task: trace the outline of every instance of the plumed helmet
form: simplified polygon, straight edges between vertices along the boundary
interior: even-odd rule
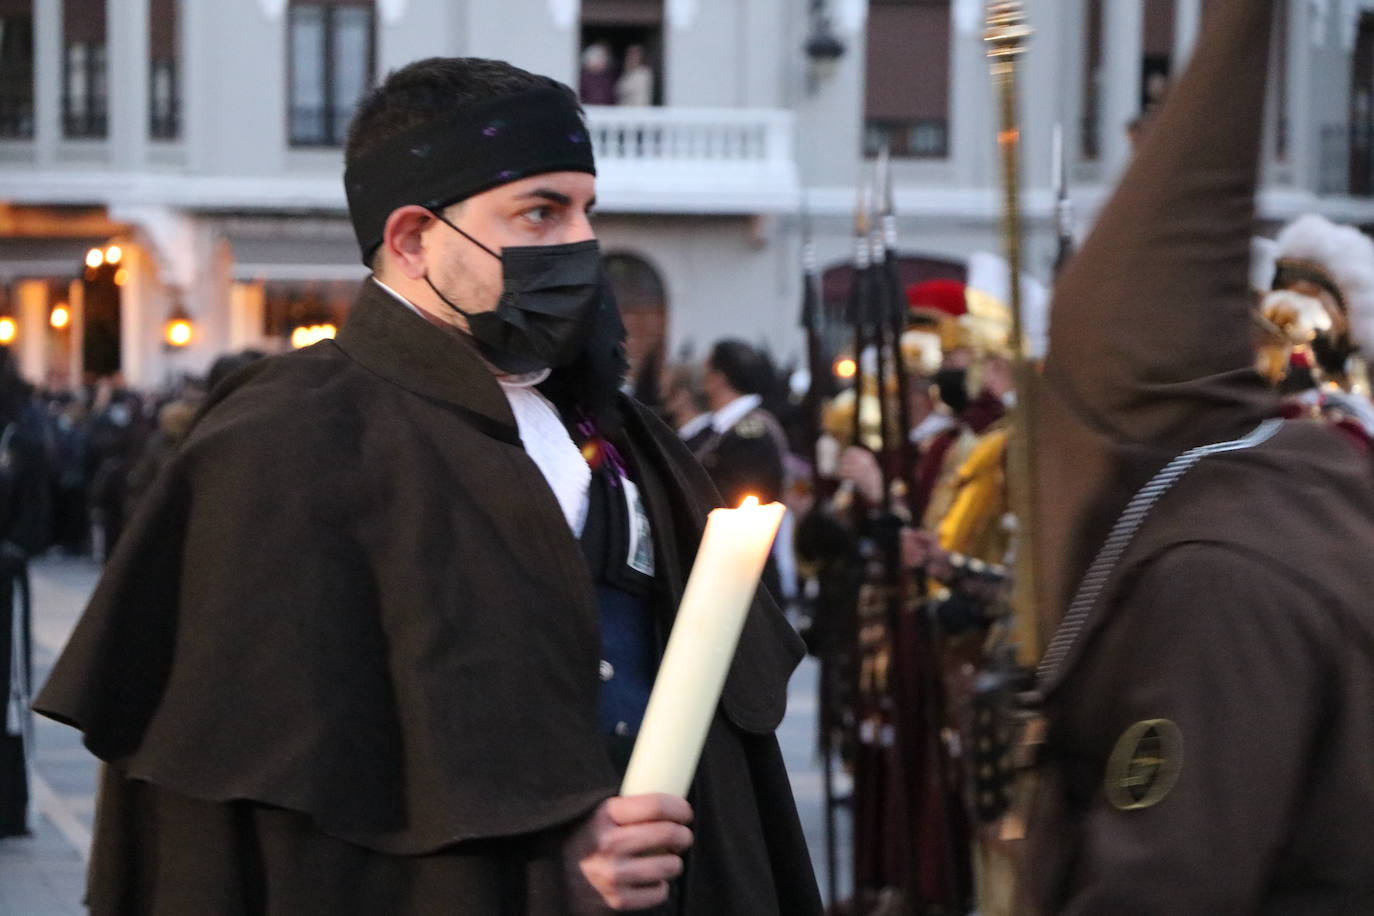
[[[1355,228],[1334,223],[1319,215],[1308,214],[1298,218],[1283,229],[1277,237],[1275,289],[1282,289],[1300,280],[1315,283],[1331,294],[1345,314],[1349,325],[1351,343],[1367,356],[1374,356],[1374,241]]]

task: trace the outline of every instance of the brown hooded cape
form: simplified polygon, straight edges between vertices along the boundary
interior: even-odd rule
[[[220,388],[130,527],[35,708],[81,729],[90,750],[106,762],[89,891],[93,913],[302,914],[555,913],[564,911],[557,845],[564,831],[618,787],[598,726],[599,612],[582,554],[546,481],[523,449],[506,398],[467,340],[434,328],[369,281],[337,340],[253,365]],[[752,610],[691,792],[697,840],[676,891],[679,911],[696,915],[818,912],[815,882],[773,731],[784,713],[787,681],[803,647],[770,599],[761,593]],[[666,635],[715,491],[677,438],[636,403],[623,400],[624,448],[653,525],[662,592],[660,630]]]
[[[1364,458],[1326,427],[1300,422],[1261,424],[1278,413],[1278,398],[1253,370],[1247,280],[1274,0],[1212,0],[1193,64],[1153,123],[1132,166],[1056,290],[1041,398],[1039,507],[1050,609],[1072,608],[1039,679],[1051,728],[1038,807],[1031,825],[1030,896],[1045,913],[1374,913],[1374,606],[1368,598],[1368,570],[1374,555],[1374,478]],[[1241,446],[1201,457],[1189,468],[1175,468],[1128,512],[1133,495],[1184,451],[1249,436]],[[1132,746],[1125,736],[1134,724],[1158,720],[1174,723],[1181,745]]]

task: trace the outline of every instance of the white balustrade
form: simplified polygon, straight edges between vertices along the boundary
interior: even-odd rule
[[[740,109],[588,106],[588,124],[598,162],[599,196],[604,208],[618,210],[639,209],[710,213],[776,212],[794,209],[799,191],[794,152],[793,115],[788,111],[769,109]]]

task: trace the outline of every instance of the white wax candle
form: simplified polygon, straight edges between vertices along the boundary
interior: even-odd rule
[[[761,505],[752,496],[738,509],[716,509],[710,513],[621,788],[622,796],[659,792],[685,797],[693,777],[713,714],[718,704],[742,628],[785,509],[780,503]]]

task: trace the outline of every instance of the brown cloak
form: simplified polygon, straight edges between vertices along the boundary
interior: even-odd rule
[[[221,388],[130,527],[35,707],[83,730],[88,748],[107,762],[89,895],[95,913],[551,913],[563,910],[556,846],[563,831],[617,788],[597,726],[599,614],[580,550],[539,470],[523,451],[507,401],[469,344],[422,321],[369,281],[338,340],[254,365]],[[773,731],[784,713],[787,680],[803,649],[772,601],[762,594],[753,607],[692,791],[697,841],[678,891],[686,913],[809,913],[820,909],[815,884]],[[715,491],[676,437],[628,398],[623,402],[626,448],[653,523],[666,631]]]
[[[1324,426],[1276,421],[1278,399],[1253,369],[1247,276],[1274,0],[1213,0],[1193,64],[1155,120],[1130,170],[1056,291],[1042,395],[1041,515],[1050,599],[1070,612],[1039,679],[1051,725],[1043,787],[1031,831],[1031,894],[1043,912],[1071,914],[1374,913],[1374,614],[1367,590],[1374,549],[1374,478],[1364,457]],[[1175,468],[1127,512],[1132,495],[1187,449],[1242,439],[1238,445]]]

